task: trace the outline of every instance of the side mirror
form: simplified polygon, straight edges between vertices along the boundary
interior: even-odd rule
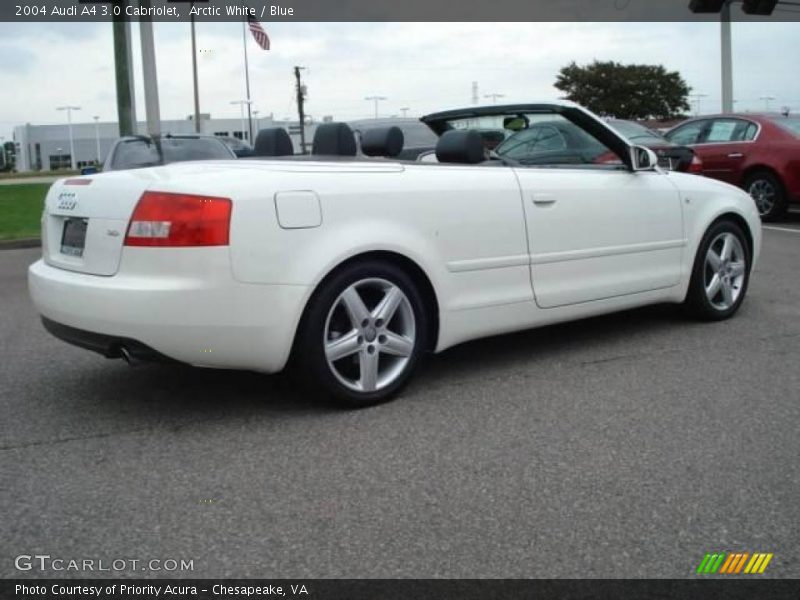
[[[631,147],[631,163],[633,171],[647,171],[656,169],[658,162],[658,158],[654,151],[646,147],[637,145]]]
[[[97,167],[95,166],[86,166],[88,167],[83,167],[80,172],[81,172],[81,175],[88,175],[97,174],[99,171]]]

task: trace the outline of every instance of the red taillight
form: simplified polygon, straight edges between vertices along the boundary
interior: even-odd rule
[[[702,174],[703,170],[703,163],[701,159],[695,154],[693,157],[688,170],[689,173],[698,174]]]
[[[129,246],[185,247],[192,246],[224,246],[229,244],[229,233],[231,209],[231,199],[160,192],[145,192],[138,202],[130,221],[124,244]]]

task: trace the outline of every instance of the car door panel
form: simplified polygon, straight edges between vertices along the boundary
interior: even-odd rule
[[[739,180],[743,165],[747,157],[748,143],[721,143],[719,144],[706,144],[693,147],[703,161],[703,175],[729,183],[736,184]]]
[[[667,175],[660,172],[632,172],[614,169],[542,169],[518,168],[517,173],[523,193],[531,259],[531,274],[536,302],[541,308],[552,308],[670,287],[679,284],[684,240],[680,196]]]

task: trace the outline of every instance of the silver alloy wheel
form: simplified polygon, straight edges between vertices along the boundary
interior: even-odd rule
[[[707,299],[713,308],[723,311],[730,309],[736,302],[743,289],[747,268],[745,252],[741,242],[733,233],[725,232],[718,235],[710,245],[705,260],[703,282]]]
[[[772,183],[765,179],[756,179],[749,187],[748,192],[755,202],[760,215],[765,215],[772,211],[775,205],[777,191]]]
[[[414,312],[410,301],[399,287],[384,279],[371,278],[358,281],[345,289],[333,303],[326,320],[323,341],[328,366],[339,381],[349,389],[360,392],[373,392],[389,386],[402,374],[411,357],[415,345],[416,327]]]

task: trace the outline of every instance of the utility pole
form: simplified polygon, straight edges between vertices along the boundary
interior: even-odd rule
[[[298,112],[300,133],[301,145],[301,154],[306,154],[305,129],[305,120],[304,103],[307,91],[301,80],[301,71],[305,69],[305,67],[295,66],[294,71],[296,82],[296,93]]]
[[[131,45],[131,24],[120,17],[114,17],[112,22],[113,30],[113,43],[115,66],[115,77],[119,131],[119,136],[129,136],[137,133],[137,123],[135,107]],[[121,14],[124,15],[126,0],[116,0],[115,5],[121,8]]]
[[[400,110],[402,114],[402,117],[405,118],[407,117],[407,112],[408,114],[409,108],[407,107],[401,107]]]
[[[478,82],[473,80],[472,85],[472,104],[474,105],[478,105],[479,101],[479,95]]]
[[[78,106],[66,106],[57,107],[57,111],[66,111],[68,124],[68,132],[70,148],[71,168],[72,170],[76,170],[76,163],[74,147],[74,142],[71,115],[72,111],[76,111],[82,108]]]
[[[493,104],[496,104],[497,99],[500,98],[504,98],[506,94],[498,93],[491,93],[489,94],[485,94],[484,97],[487,98],[491,98]]]
[[[387,100],[387,97],[381,96],[373,96],[365,97],[365,100],[374,102],[374,118],[377,119],[379,115],[378,108],[379,102]]]

